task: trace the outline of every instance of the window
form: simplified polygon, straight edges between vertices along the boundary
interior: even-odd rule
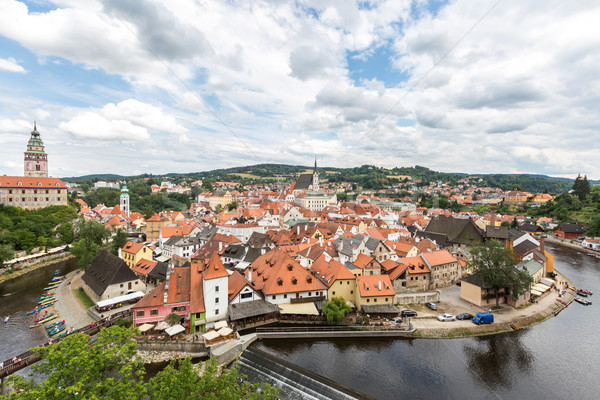
[[[219,292],[219,286],[217,286],[219,285],[215,286],[215,292]]]
[[[351,290],[350,294],[353,294],[353,290]]]
[[[242,293],[240,297],[242,298],[240,299],[247,299],[252,297],[252,293],[250,292],[248,293]]]
[[[272,298],[274,301],[276,299],[276,295],[273,295]]]
[[[219,309],[215,309],[215,315],[219,315]]]
[[[376,299],[375,297],[374,302],[377,302],[377,298]]]
[[[158,309],[153,309],[150,311],[150,315],[153,316],[158,315]]]
[[[367,299],[367,303],[371,302],[370,301],[370,299]]]
[[[287,299],[287,294],[284,294],[283,297],[285,299]]]
[[[123,288],[123,284],[120,284],[120,288]]]
[[[216,297],[215,300],[215,304],[218,304],[219,302],[219,297]]]
[[[137,311],[136,314],[137,317],[144,317],[145,312],[143,310],[141,311]]]
[[[347,281],[347,285],[351,284],[350,283],[350,281]]]
[[[333,291],[332,294],[332,296],[335,296],[335,291]]]
[[[385,302],[388,302],[388,298],[385,298]]]

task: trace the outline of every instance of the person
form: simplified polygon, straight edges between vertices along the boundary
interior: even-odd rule
[[[0,369],[3,369],[4,365],[3,361],[0,361]]]

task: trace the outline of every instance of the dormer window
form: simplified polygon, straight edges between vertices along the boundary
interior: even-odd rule
[[[292,284],[295,285],[297,284],[297,279],[294,277],[292,277]]]
[[[284,281],[280,278],[278,278],[277,282],[279,286],[282,286],[283,282]]]
[[[57,182],[57,183],[54,185],[58,187],[59,186],[61,185]]]
[[[19,181],[18,184],[18,186],[22,186],[22,182]]]
[[[37,185],[39,186],[42,186],[42,183],[40,182],[39,181]]]
[[[288,270],[291,271],[292,271],[293,267],[293,265],[292,264],[288,264]]]
[[[311,276],[307,276],[306,279],[308,283],[311,283],[312,281],[312,277]]]

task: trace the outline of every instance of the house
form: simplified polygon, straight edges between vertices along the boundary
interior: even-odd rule
[[[143,282],[148,286],[157,286],[161,282],[166,281],[166,276],[168,265],[166,262],[162,262],[151,260],[142,259],[131,268],[132,270],[140,279]]]
[[[369,237],[365,243],[365,247],[370,251],[370,255],[378,261],[382,262],[388,259],[398,258],[396,252],[391,249],[381,240]]]
[[[362,253],[360,253],[357,257],[355,261],[351,263],[354,266],[361,270],[363,272],[358,274],[358,276],[381,275],[381,264],[374,258]]]
[[[165,320],[168,315],[173,313],[179,315],[184,321],[189,320],[190,312],[190,273],[191,267],[189,265],[185,267],[170,268],[167,274],[167,280],[151,291],[132,307],[133,313],[133,322],[134,326],[139,326],[145,323],[149,323],[154,324]]]
[[[143,243],[139,243],[128,241],[120,250],[120,256],[127,265],[128,267],[133,268],[136,264],[142,260],[152,260],[152,250],[147,246]]]
[[[34,209],[56,205],[67,205],[67,185],[58,178],[54,178],[35,176],[0,176],[0,204],[28,209]]]
[[[440,247],[451,247],[453,251],[462,248],[469,249],[475,246],[480,246],[484,244],[485,233],[476,225],[472,219],[455,218],[450,216],[440,215],[432,218],[429,222],[425,230],[421,232],[417,232],[417,236],[426,238],[436,242]]]
[[[481,274],[474,274],[462,279],[461,286],[460,297],[464,300],[480,307],[488,308],[496,305],[496,298],[498,295],[498,304],[508,304],[516,308],[527,302],[530,296],[530,292],[528,291],[514,300],[507,288],[496,288],[486,282]]]
[[[564,223],[560,225],[554,232],[557,237],[564,239],[570,239],[577,238],[585,234],[585,228],[580,224],[575,222],[573,223]]]
[[[258,300],[263,300],[262,296],[254,289],[249,281],[238,271],[234,271],[229,277],[228,284],[228,288],[229,304],[237,304],[245,302],[250,302]]]
[[[504,197],[504,203],[510,205],[521,205],[527,203],[528,193],[523,192],[519,191],[509,191]]]
[[[128,293],[145,290],[145,285],[127,265],[123,260],[104,249],[85,272],[82,277],[83,282],[82,287],[86,294],[96,303],[99,301],[124,295]]]
[[[600,251],[600,239],[585,238],[582,242],[582,247],[593,250],[598,251]]]
[[[310,267],[311,273],[325,285],[327,286],[327,298],[340,297],[355,304],[356,290],[356,277],[342,264],[338,261],[331,259],[327,260],[326,254],[321,254]]]
[[[421,255],[421,256],[431,271],[431,288],[436,288],[448,286],[454,284],[459,281],[462,276],[462,270],[457,259],[450,253],[446,250],[436,250],[438,251],[426,252]]]
[[[417,290],[428,290],[430,285],[431,277],[431,271],[425,261],[420,255],[416,257],[408,257],[397,260],[401,263],[406,266],[406,288]]]
[[[280,249],[276,248],[258,257],[246,271],[246,276],[256,290],[261,292],[266,300],[274,304],[278,304],[319,301],[323,300],[327,298],[327,288],[322,282],[317,279],[313,278],[312,274],[289,255]]]
[[[389,304],[393,306],[395,294],[390,278],[386,275],[373,275],[371,276],[361,276],[356,278],[356,282],[358,289],[356,292],[355,303],[359,309],[366,305],[376,305]]]

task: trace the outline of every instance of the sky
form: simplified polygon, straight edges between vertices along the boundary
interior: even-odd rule
[[[532,173],[566,177],[586,174],[590,179],[600,179],[600,3],[596,1],[512,1],[508,0],[404,1],[301,0],[297,1],[151,0],[41,0],[31,1],[1,0],[0,9],[0,174],[22,175],[23,155],[34,121],[47,148],[50,176],[65,177],[101,173],[128,175],[147,173],[192,172],[265,163],[312,165],[316,156],[319,166],[351,167],[369,164],[387,168],[419,165],[443,172],[484,173]]]

